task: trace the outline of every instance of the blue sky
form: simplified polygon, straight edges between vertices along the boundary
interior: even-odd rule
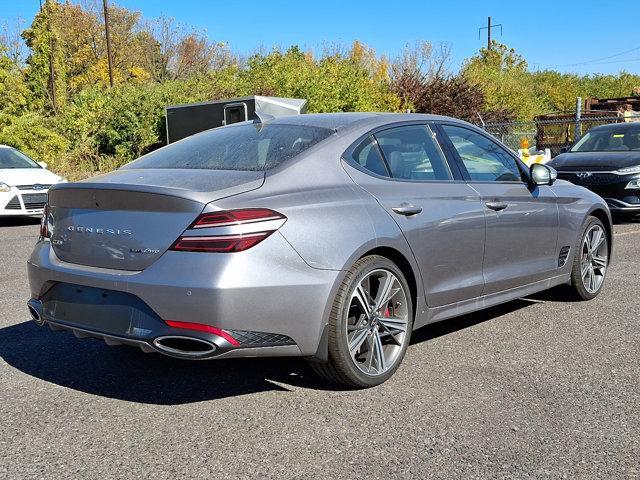
[[[579,73],[615,73],[623,69],[633,73],[640,73],[640,36],[638,32],[638,0],[622,1],[547,1],[512,2],[459,0],[454,2],[419,0],[325,0],[307,1],[263,0],[225,1],[207,0],[116,0],[118,4],[140,11],[146,17],[154,17],[164,14],[205,32],[211,40],[228,42],[237,53],[248,54],[258,46],[265,48],[297,44],[304,48],[321,49],[323,44],[340,42],[347,45],[357,39],[393,58],[407,45],[422,39],[433,43],[447,42],[452,48],[451,68],[456,70],[464,59],[474,54],[486,41],[486,37],[478,38],[478,28],[486,24],[488,14],[503,25],[503,36],[496,31],[495,38],[513,47],[525,57],[532,69],[548,67]],[[29,23],[38,8],[39,0],[0,0],[0,19],[11,21],[19,16]]]

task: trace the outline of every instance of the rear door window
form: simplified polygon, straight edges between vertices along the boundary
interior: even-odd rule
[[[452,176],[444,155],[435,141],[431,129],[426,125],[410,125],[406,126],[396,127],[375,133],[375,137],[382,151],[392,177],[399,179],[418,181],[451,180]]]
[[[387,176],[389,175],[383,158],[382,157],[379,149],[372,137],[369,137],[366,141],[362,142],[353,152],[352,157],[355,162],[363,168],[377,175],[383,176]]]

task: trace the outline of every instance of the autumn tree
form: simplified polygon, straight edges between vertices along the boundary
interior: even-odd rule
[[[430,43],[422,42],[415,47],[407,47],[391,66],[392,90],[401,98],[403,107],[418,113],[429,113],[450,116],[476,123],[481,122],[505,121],[513,118],[513,113],[509,109],[491,110],[486,110],[484,94],[480,88],[471,84],[464,76],[451,74],[448,70],[447,65],[450,53],[448,46],[442,44],[435,49]]]
[[[249,58],[245,69],[240,71],[239,78],[243,91],[247,93],[303,98],[309,100],[309,111],[316,112],[351,111],[397,111],[401,108],[399,98],[390,91],[386,68],[371,64],[369,54],[363,51],[360,44],[356,43],[350,50],[337,50],[325,51],[318,59],[310,52],[305,52],[295,45],[285,51],[275,49],[269,53],[256,53]]]
[[[527,63],[522,56],[512,49],[493,40],[491,49],[482,48],[478,54],[465,61],[460,72],[471,85],[479,88],[484,94],[486,110],[491,111],[509,110],[514,112],[517,118],[521,120],[530,120],[537,114],[542,113],[544,107],[535,93],[531,76],[529,72]]]
[[[0,34],[0,111],[7,114],[19,114],[23,112],[27,109],[28,105],[29,92],[24,81],[24,74],[21,59],[22,53],[20,47],[19,37],[16,37],[15,30],[8,25],[4,25]]]
[[[26,61],[25,81],[32,94],[33,106],[37,108],[45,108],[50,111],[56,111],[65,103],[67,87],[67,64],[61,44],[61,35],[56,18],[61,14],[62,7],[57,1],[49,0],[36,15],[30,27],[22,33],[22,37],[30,51]]]
[[[201,75],[213,70],[219,70],[233,66],[238,62],[225,43],[211,43],[205,35],[175,22],[172,18],[162,16],[159,18],[145,23],[141,32],[141,42],[144,46],[143,54],[145,67],[155,81],[162,82],[170,80],[185,79],[195,75]]]

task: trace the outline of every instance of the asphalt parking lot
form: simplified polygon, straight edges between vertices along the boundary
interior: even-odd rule
[[[401,368],[391,380],[378,388],[361,391],[342,390],[317,380],[300,360],[245,360],[210,362],[183,362],[125,347],[109,347],[97,340],[80,340],[67,333],[52,332],[29,321],[25,303],[29,295],[24,266],[38,230],[36,222],[0,221],[0,478],[316,478],[321,479],[344,478],[640,478],[640,222],[615,225],[615,256],[602,295],[589,303],[566,303],[563,288],[417,331]]]

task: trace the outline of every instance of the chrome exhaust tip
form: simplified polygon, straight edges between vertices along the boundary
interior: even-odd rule
[[[197,359],[210,357],[215,353],[218,347],[214,344],[205,340],[192,337],[182,336],[164,336],[154,339],[153,344],[158,351],[167,355],[176,357]]]
[[[42,302],[33,298],[27,302],[27,306],[32,318],[39,326],[43,326],[45,322],[43,315],[43,309]]]

